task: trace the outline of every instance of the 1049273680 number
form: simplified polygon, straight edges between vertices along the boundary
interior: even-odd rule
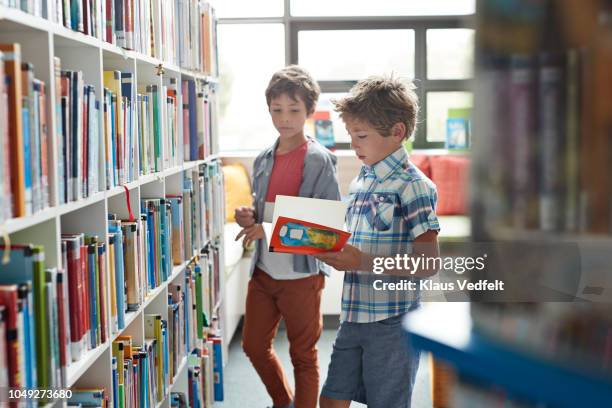
[[[49,400],[68,399],[72,397],[72,391],[69,389],[31,389],[17,388],[15,389],[8,389],[8,395],[5,394],[9,402],[12,402],[26,400]]]

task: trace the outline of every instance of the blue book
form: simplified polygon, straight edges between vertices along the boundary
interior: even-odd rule
[[[169,347],[168,338],[167,321],[162,319],[162,339],[163,343],[162,347],[163,357],[163,375],[164,379],[163,384],[166,384],[169,376]],[[165,389],[164,392],[165,395]]]
[[[116,145],[116,129],[114,125],[110,125],[111,131],[110,143],[111,147],[112,169],[112,186],[118,186],[118,171],[117,166]],[[117,102],[116,95],[111,94],[111,101],[110,105],[111,109],[111,124],[116,124],[116,110]]]
[[[71,111],[72,130],[70,134],[71,138],[70,144],[71,146],[71,171],[70,176],[72,187],[72,195],[71,200],[76,201],[82,197],[82,190],[79,184],[81,172],[81,167],[82,149],[82,134],[83,120],[82,116],[83,110],[83,89],[81,89],[82,81],[82,72],[78,71],[71,71]]]
[[[95,87],[88,85],[85,88],[85,93],[88,112],[87,129],[87,142],[86,146],[87,152],[85,159],[87,163],[87,173],[83,178],[83,191],[85,197],[90,196],[98,190],[94,188],[94,175],[97,170],[97,165],[94,169],[95,162],[93,158],[98,156],[97,143],[97,116],[95,106],[96,106]]]
[[[118,381],[117,360],[115,356],[113,356],[112,359],[112,386],[113,404],[113,408],[118,408],[118,394],[117,396]]]
[[[464,118],[447,118],[446,141],[446,149],[464,149],[468,148],[469,142],[469,120]]]
[[[32,358],[32,352],[35,348],[33,345],[34,336],[33,325],[33,317],[32,312],[33,306],[30,300],[31,286],[29,282],[18,284],[18,298],[21,300],[23,313],[21,313],[22,322],[22,326],[24,330],[25,356],[25,384],[26,388],[34,387],[34,381],[35,359]]]
[[[146,357],[146,353],[141,351],[142,352],[138,352],[139,360],[139,371],[138,373],[140,389],[139,392],[140,396],[139,401],[140,402],[139,406],[146,408],[148,405],[148,400],[147,395],[148,397],[146,370],[146,363],[147,365]]]
[[[60,188],[59,192],[61,199],[61,204],[67,203],[69,200],[68,188],[69,182],[69,170],[68,166],[69,160],[68,152],[69,114],[69,105],[67,97],[62,97],[61,102],[62,116],[61,114],[62,133],[60,134],[61,144],[61,159],[60,172],[58,172],[58,177],[62,176],[58,186]]]
[[[214,373],[214,393],[215,401],[224,401],[223,373],[222,354],[222,342],[221,338],[215,337],[213,339],[213,351]]]
[[[99,128],[100,108],[100,104],[98,100],[95,100],[94,108],[94,112],[93,119],[94,125],[92,129],[93,146],[92,165],[92,183],[93,193],[100,191],[99,184],[99,178],[102,173],[100,170],[99,154],[96,153],[100,151],[100,148],[105,144],[100,136]]]
[[[144,394],[144,403],[143,408],[150,408],[149,399],[150,395],[154,395],[153,394],[149,386],[149,373],[148,366],[149,364],[148,353],[145,351],[141,353],[141,361],[143,361],[143,377],[144,389],[146,390]]]
[[[147,216],[147,248],[149,280],[149,288],[153,289],[158,286],[155,277],[155,251],[154,216],[153,211],[149,208],[145,201],[144,203],[143,212],[145,212]]]
[[[189,266],[185,270],[185,288],[187,288],[183,291],[184,301],[184,311],[185,333],[185,344],[186,346],[185,350],[189,353],[193,346],[190,343],[190,330],[191,324],[190,319],[191,311],[189,310],[190,300],[190,292],[189,287],[191,276],[191,270]]]
[[[26,370],[25,377],[26,387],[37,387],[37,347],[35,325],[35,318],[38,318],[35,313],[36,308],[34,304],[35,300],[33,288],[34,277],[33,256],[33,247],[30,245],[12,245],[10,249],[10,254],[9,263],[0,266],[0,284],[14,284],[18,285],[18,296],[21,300],[24,310],[22,323],[24,327],[25,353],[25,364]],[[0,258],[4,257],[4,246],[0,250]]]
[[[167,218],[167,214],[166,203],[165,199],[160,199],[160,230],[161,252],[161,261],[162,281],[166,281],[171,273],[170,250],[169,237],[167,229],[168,222]]]
[[[42,186],[41,179],[42,175],[41,152],[40,116],[39,96],[41,91],[41,84],[39,80],[34,79],[32,84],[33,86],[33,91],[31,119],[34,121],[30,124],[30,152],[31,156],[30,161],[31,165],[32,193],[32,208],[33,212],[41,211],[42,207]]]
[[[32,189],[31,168],[30,126],[30,118],[29,109],[26,102],[24,101],[22,109],[22,129],[23,133],[24,165],[25,200],[26,212],[27,216],[32,213]]]
[[[197,101],[195,82],[194,80],[188,80],[188,96],[189,118],[189,129],[190,133],[189,138],[189,144],[190,152],[189,159],[193,161],[198,159],[198,155],[197,120],[197,112],[196,99]]]
[[[81,404],[85,407],[100,407],[104,405],[104,389],[92,389],[88,390],[82,389],[76,389],[72,391],[72,395],[68,401],[68,404]]]
[[[89,307],[90,311],[90,320],[91,324],[90,337],[90,341],[91,349],[93,349],[97,346],[98,328],[96,305],[97,304],[96,275],[95,271],[97,262],[96,255],[96,245],[87,244],[87,260],[89,276],[89,285],[90,303]]]

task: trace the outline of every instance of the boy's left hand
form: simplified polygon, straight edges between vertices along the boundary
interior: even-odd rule
[[[362,258],[362,252],[354,246],[348,244],[340,251],[336,252],[320,253],[312,256],[340,271],[354,270],[358,270],[361,268]]]
[[[253,225],[245,228],[235,237],[235,241],[237,241],[243,236],[245,237],[243,242],[243,246],[248,247],[253,241],[265,238],[265,233],[263,228],[261,224],[253,224]]]

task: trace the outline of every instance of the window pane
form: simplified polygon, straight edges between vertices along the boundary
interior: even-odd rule
[[[279,17],[284,15],[284,0],[278,0],[254,1],[250,0],[223,0],[215,3],[216,17],[223,18],[259,17]]]
[[[376,74],[393,73],[412,79],[414,75],[414,31],[405,29],[395,29],[391,30],[343,30],[299,31],[298,36],[299,47],[298,54],[298,63],[308,69],[316,80],[358,80]]]
[[[220,88],[220,149],[224,151],[250,149],[260,150],[273,143],[277,136],[269,114],[265,98],[265,90],[273,73],[285,66],[284,45],[284,29],[282,24],[219,24]]]
[[[469,92],[427,92],[427,117],[426,121],[427,137],[427,142],[443,142],[446,140],[447,120],[449,117],[449,109],[470,109],[473,105],[473,94]]]
[[[458,15],[473,14],[475,10],[475,0],[379,0],[375,1],[369,0],[291,0],[291,14],[295,16],[402,16],[425,15]]]
[[[468,29],[431,29],[427,31],[427,75],[429,79],[466,79],[473,77],[474,51],[474,30]]]
[[[343,122],[335,111],[330,99],[339,99],[347,95],[347,93],[322,93],[319,98],[314,115],[310,120],[306,122],[305,129],[305,134],[318,137],[317,132],[321,133],[321,129],[324,129],[326,134],[328,133],[325,121],[330,120],[332,125],[331,129],[333,134],[334,144],[343,143],[350,143],[350,138]],[[323,144],[327,146],[324,142]]]

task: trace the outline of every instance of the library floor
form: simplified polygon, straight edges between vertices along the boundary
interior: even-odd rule
[[[240,327],[230,344],[229,361],[224,373],[224,379],[225,401],[221,403],[216,403],[214,407],[225,408],[264,408],[272,405],[264,387],[241,347]],[[429,389],[429,365],[422,357],[413,394],[412,408],[430,408],[432,404]],[[336,329],[325,329],[319,341],[319,360],[321,375],[321,384],[326,377],[327,370],[332,350],[332,346],[336,333]],[[289,354],[289,344],[284,330],[279,330],[275,340],[274,347],[281,360],[286,373],[290,378],[290,382],[293,383],[293,372]],[[350,408],[367,407],[362,404],[352,403]]]

